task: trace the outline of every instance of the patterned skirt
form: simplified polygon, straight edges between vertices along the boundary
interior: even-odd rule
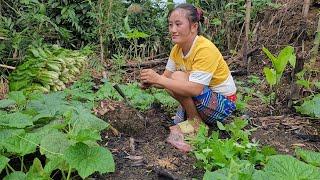
[[[216,120],[217,121],[223,121],[226,117],[230,116],[232,112],[236,109],[235,100],[236,102],[236,95],[228,96],[227,97],[222,95],[218,93],[213,92],[209,87],[205,86],[205,87],[201,94],[193,98],[195,105],[200,116],[205,123],[209,125],[214,125]],[[173,123],[177,124],[187,119],[186,114],[186,113],[182,106],[179,106]]]

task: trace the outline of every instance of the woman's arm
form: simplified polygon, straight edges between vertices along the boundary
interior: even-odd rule
[[[191,97],[199,95],[202,91],[204,86],[201,84],[196,83],[188,81],[171,79],[172,72],[166,70],[162,75],[160,75],[153,70],[151,69],[143,69],[141,73],[141,79],[143,83],[149,83],[155,86],[165,88],[174,93],[183,96]]]

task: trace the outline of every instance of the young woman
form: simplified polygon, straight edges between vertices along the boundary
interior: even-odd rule
[[[180,129],[181,124],[186,125],[186,122],[193,122],[188,124],[196,131],[201,121],[209,125],[214,125],[216,120],[221,121],[228,116],[235,110],[236,88],[228,66],[224,60],[222,55],[215,45],[209,40],[199,34],[200,30],[200,23],[203,19],[202,12],[190,4],[180,4],[171,11],[168,16],[169,30],[174,46],[171,51],[164,73],[161,75],[150,69],[145,69],[141,71],[141,75],[142,88],[146,88],[152,85],[156,87],[161,87],[166,89],[176,100],[180,102],[180,106],[177,112],[174,120],[175,126],[170,127],[171,132],[167,141],[182,151],[189,151],[191,147],[184,141],[184,132]]]

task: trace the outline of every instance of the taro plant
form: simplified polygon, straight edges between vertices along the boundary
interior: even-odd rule
[[[281,80],[282,75],[286,67],[288,62],[293,67],[295,67],[296,59],[295,52],[294,54],[294,49],[292,46],[288,46],[283,49],[279,53],[278,57],[275,57],[267,48],[263,47],[263,51],[268,57],[271,60],[273,68],[265,67],[263,70],[267,81],[270,86],[270,90],[275,92],[277,95],[277,87],[279,84]]]

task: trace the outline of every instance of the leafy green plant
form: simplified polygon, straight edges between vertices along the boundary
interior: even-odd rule
[[[283,73],[286,67],[288,62],[289,62],[292,67],[295,67],[296,59],[295,52],[294,54],[294,49],[292,46],[288,46],[286,47],[280,51],[278,57],[276,57],[270,53],[270,52],[267,48],[263,47],[263,51],[268,57],[271,60],[273,68],[265,67],[263,70],[267,81],[270,86],[271,91],[273,91],[273,87],[278,85],[279,84]]]
[[[251,143],[249,139],[250,130],[241,130],[249,123],[245,120],[237,119],[230,124],[224,125],[218,121],[217,124],[219,129],[228,133],[230,137],[225,139],[219,139],[219,132],[212,132],[211,136],[207,137],[208,130],[204,126],[200,126],[199,131],[195,139],[191,140],[194,147],[195,148],[193,152],[197,160],[196,166],[204,168],[207,171],[211,171],[222,168],[229,167],[232,161],[239,162],[243,160],[246,160],[252,164],[257,164],[265,162],[266,157],[274,153],[274,150],[266,148],[262,150],[258,148],[258,142]]]
[[[316,94],[315,96],[311,96],[310,98],[304,100],[303,104],[302,104],[299,106],[294,106],[296,110],[302,114],[317,118],[320,118],[320,94]]]
[[[206,172],[204,175],[203,180],[210,180],[214,179],[219,180],[230,179],[241,180],[245,180],[252,179],[252,176],[255,170],[253,164],[245,160],[244,160],[237,162],[233,161],[235,160],[231,160],[230,166],[220,169],[217,170],[213,172],[207,171]]]
[[[163,107],[170,113],[174,113],[179,104],[178,103],[175,99],[170,96],[165,90],[157,89],[152,89],[151,94],[155,97],[155,101],[160,103],[162,107]]]
[[[319,179],[320,177],[320,169],[316,167],[298,160],[295,158],[291,156],[287,155],[275,155],[268,158],[268,161],[263,170],[259,170],[254,173],[252,179],[260,180],[269,179],[272,177],[275,179]]]
[[[29,48],[29,52],[24,63],[17,67],[17,69],[11,73],[9,77],[10,84],[10,90],[16,91],[21,90],[28,92],[38,91],[47,93],[51,90],[56,91],[65,89],[67,84],[74,81],[84,68],[86,63],[86,58],[88,50],[77,51],[73,51],[62,48],[56,45],[51,46],[45,45],[41,47],[36,47],[32,46]]]
[[[80,101],[67,101],[67,94],[60,92],[50,93],[46,95],[42,94],[32,94],[26,98],[21,92],[17,92],[9,96],[10,99],[0,101],[1,108],[6,108],[7,112],[0,113],[1,118],[0,123],[0,137],[1,135],[0,146],[1,151],[0,158],[0,170],[6,169],[7,175],[5,178],[21,178],[25,177],[29,179],[39,178],[44,179],[50,179],[51,173],[55,170],[59,170],[65,179],[70,179],[72,171],[77,171],[79,175],[84,179],[96,171],[103,173],[115,171],[115,167],[111,152],[107,149],[98,145],[96,141],[100,140],[100,131],[108,127],[109,124],[91,114],[90,109],[87,109]],[[30,154],[34,154],[33,164],[30,168],[25,165],[24,156]],[[10,164],[11,158],[16,158],[20,159],[21,167],[19,170],[13,168]],[[34,152],[38,151],[46,158],[46,162],[43,167],[42,164]]]

